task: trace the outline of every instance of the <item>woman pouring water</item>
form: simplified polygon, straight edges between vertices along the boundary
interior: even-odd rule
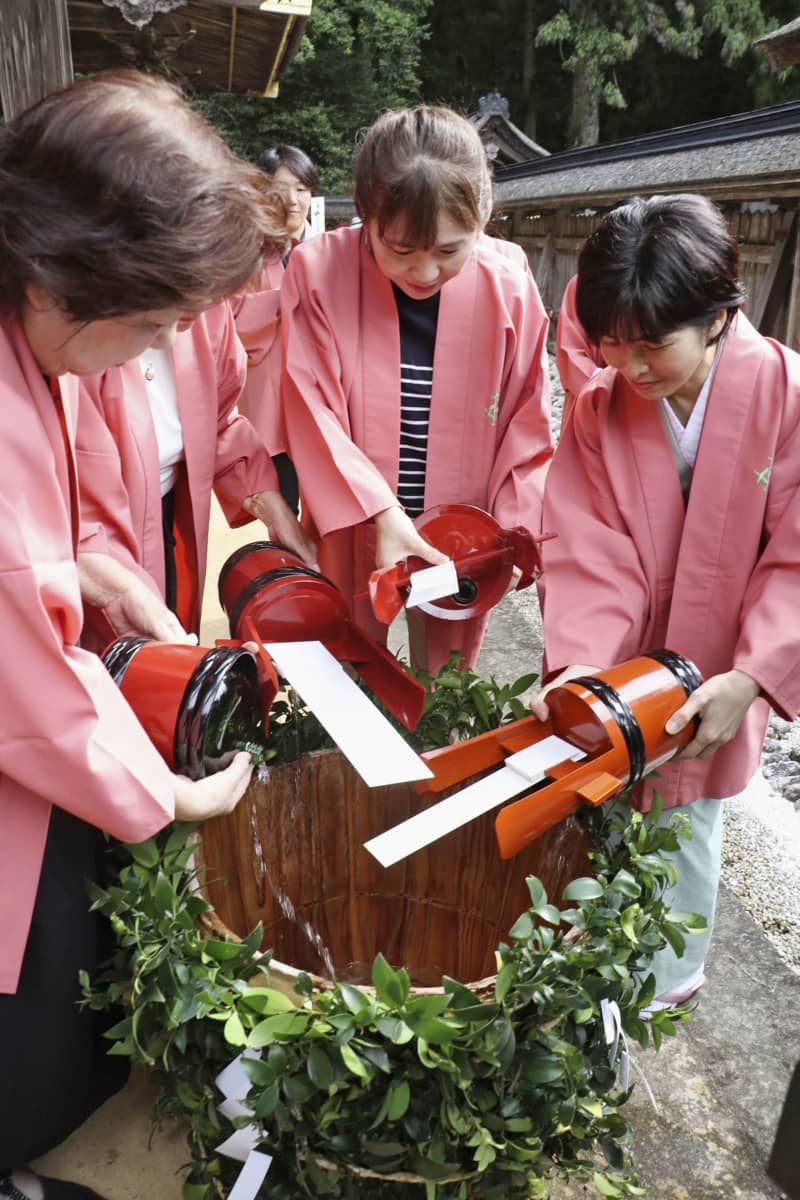
[[[170,341],[178,324],[245,283],[259,267],[263,255],[280,247],[253,176],[165,81],[132,72],[90,77],[50,96],[0,129],[0,401],[0,646],[2,713],[0,744],[0,1069],[3,1099],[0,1126],[0,1196],[17,1200],[97,1200],[91,1188],[37,1177],[23,1165],[56,1145],[125,1080],[120,1060],[107,1057],[93,1013],[79,1010],[78,970],[91,970],[103,950],[104,927],[88,909],[86,878],[94,878],[103,830],[126,841],[142,841],[176,817],[199,820],[232,809],[251,776],[248,756],[240,753],[228,769],[198,783],[174,776],[154,749],[98,658],[79,646],[82,621],[81,583],[76,562],[80,532],[74,441],[78,381]],[[120,620],[168,621],[161,601],[121,571],[112,587]]]

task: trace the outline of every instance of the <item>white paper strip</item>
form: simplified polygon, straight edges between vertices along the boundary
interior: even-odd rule
[[[227,1099],[243,1100],[252,1085],[242,1067],[241,1060],[245,1058],[259,1059],[263,1056],[261,1050],[248,1048],[234,1058],[218,1075],[215,1080],[216,1086]]]
[[[568,758],[575,760],[585,757],[583,752],[557,736],[552,735],[509,757],[503,767],[365,843],[365,847],[384,867],[388,867],[498,806],[507,800],[546,778],[546,768]]]
[[[239,1100],[234,1098],[227,1098],[217,1106],[219,1112],[231,1121],[235,1118],[244,1116],[253,1117],[253,1110]]]
[[[557,735],[551,735],[507,757],[504,765],[532,783],[539,782],[546,775],[547,769],[560,762],[567,760],[577,761],[585,758],[585,753]]]
[[[217,1152],[244,1163],[227,1200],[254,1200],[272,1163],[272,1157],[255,1149],[262,1137],[257,1125],[251,1124],[233,1132],[229,1137],[215,1148]],[[260,1059],[263,1053],[257,1049],[246,1049],[229,1063],[216,1077],[215,1083],[226,1099],[216,1107],[229,1120],[242,1116],[253,1117],[253,1110],[243,1103],[251,1084],[242,1067],[242,1057]]]
[[[245,1162],[258,1145],[261,1137],[258,1127],[252,1124],[235,1131],[224,1141],[214,1148],[219,1153],[242,1162]]]
[[[410,608],[455,594],[459,589],[458,578],[454,562],[449,559],[446,563],[418,570],[409,575],[410,588],[405,607]]]
[[[601,1014],[603,1022],[605,1039],[609,1047],[609,1065],[614,1069],[620,1040],[622,1044],[619,1068],[619,1086],[623,1091],[627,1091],[630,1083],[630,1066],[634,1068],[641,1079],[647,1095],[655,1112],[659,1114],[659,1109],[654,1093],[644,1072],[630,1053],[625,1033],[622,1027],[621,1013],[616,1002],[603,998],[601,1002]]]
[[[346,673],[340,664],[320,642],[265,643],[265,648],[275,662],[279,671],[301,696],[356,770],[371,788],[432,777],[432,772]]]
[[[228,1200],[254,1200],[267,1174],[272,1162],[271,1156],[258,1151],[252,1151],[248,1156],[244,1166],[238,1176],[233,1188],[229,1194]]]

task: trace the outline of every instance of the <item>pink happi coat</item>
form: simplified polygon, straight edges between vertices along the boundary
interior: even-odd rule
[[[277,490],[277,475],[263,443],[248,420],[235,407],[245,378],[245,354],[235,332],[230,306],[223,302],[206,311],[185,331],[176,335],[172,349],[178,405],[183,430],[185,459],[176,488],[176,515],[179,612],[186,628],[197,632],[206,566],[211,497],[213,489],[229,523],[235,527],[253,519],[241,505],[245,496],[265,490]],[[145,572],[164,595],[164,553],[158,448],[141,365],[135,360],[96,376],[80,380],[81,401],[76,438],[82,521],[81,550],[107,552],[132,569]],[[83,642],[101,650],[111,631],[100,613],[90,613]]]
[[[253,289],[235,296],[232,305],[237,333],[247,353],[247,376],[239,401],[239,410],[252,422],[272,456],[286,451],[285,436],[281,419],[279,399],[281,364],[280,341],[280,297],[285,268],[280,258],[264,265]]]
[[[399,323],[391,283],[375,264],[362,227],[347,227],[314,239],[293,251],[282,290],[284,366],[281,397],[290,454],[300,478],[304,508],[321,538],[319,560],[323,572],[335,581],[349,599],[356,622],[373,636],[385,639],[386,630],[372,618],[367,600],[353,598],[364,589],[375,564],[375,531],[370,519],[396,502],[399,468],[400,414],[400,356]],[[539,533],[544,476],[552,454],[546,343],[547,318],[521,248],[482,235],[464,269],[442,287],[436,338],[424,508],[448,502],[471,503],[491,512],[503,527],[521,525]],[[434,671],[455,648],[469,664],[476,659],[487,618],[456,622],[426,618],[428,664]]]
[[[562,415],[562,428],[565,423],[576,397],[583,387],[605,364],[605,360],[598,346],[590,340],[577,315],[576,308],[577,274],[567,283],[562,299],[557,321],[556,340],[556,364],[564,392],[564,403]]]
[[[173,817],[173,793],[171,775],[97,657],[77,647],[83,617],[75,559],[79,519],[74,466],[53,398],[18,323],[0,323],[0,448],[3,484],[0,505],[0,659],[2,666],[0,760],[0,993],[16,991],[39,880],[52,804],[126,841],[140,841],[152,835]],[[77,381],[65,376],[61,386],[67,440],[72,441],[76,414]]]
[[[643,399],[613,368],[606,368],[582,390],[554,459],[546,487],[544,522],[560,536],[544,544],[543,609],[548,673],[579,663],[601,667],[627,660],[653,648],[666,647],[694,661],[705,678],[736,668],[756,679],[762,693],[750,707],[735,738],[708,759],[673,761],[642,788],[642,804],[648,809],[653,788],[663,795],[666,805],[686,804],[699,797],[722,798],[741,792],[757,768],[770,709],[792,720],[800,705],[800,356],[759,334],[742,313],[736,317],[723,346],[710,393],[686,511],[672,451],[656,404]]]

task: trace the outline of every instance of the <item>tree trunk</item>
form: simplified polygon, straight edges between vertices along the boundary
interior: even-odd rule
[[[590,90],[585,68],[579,66],[574,73],[573,82],[571,125],[571,146],[596,145],[599,140],[599,97]]]
[[[522,116],[522,129],[531,139],[536,140],[536,103],[534,86],[535,80],[535,12],[536,0],[524,0],[523,29],[523,50],[522,73],[523,93],[525,105]]]

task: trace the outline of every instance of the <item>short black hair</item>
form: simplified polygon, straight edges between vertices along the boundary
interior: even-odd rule
[[[745,303],[745,294],[739,275],[739,249],[721,211],[708,198],[690,193],[645,198],[636,197],[608,213],[585,243],[579,255],[576,300],[577,315],[589,338],[596,343],[608,335],[624,341],[639,339],[659,341],[670,332],[682,326],[709,328],[720,309],[728,309],[726,328],[736,310]]]
[[[295,175],[313,194],[319,190],[319,176],[311,160],[305,152],[295,146],[283,144],[263,151],[256,160],[256,166],[271,178],[282,165]]]

